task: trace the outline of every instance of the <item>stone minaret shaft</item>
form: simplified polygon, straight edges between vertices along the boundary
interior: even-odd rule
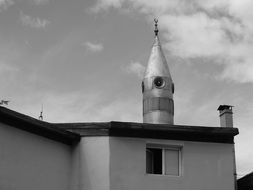
[[[158,35],[158,31],[157,24],[158,20],[155,18],[155,39],[152,48],[148,63],[142,83],[143,101],[143,122],[146,123],[169,124],[174,124],[174,103],[173,98],[174,88],[174,84],[172,80],[167,62],[162,50]]]

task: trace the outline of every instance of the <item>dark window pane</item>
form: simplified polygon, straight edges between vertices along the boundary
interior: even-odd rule
[[[150,151],[147,147],[146,152],[146,173],[148,173],[152,174],[154,170],[153,167],[154,169],[153,164],[154,160],[153,153],[154,152]]]
[[[146,166],[147,164],[146,169],[147,173],[158,174],[162,174],[162,149],[151,148],[147,148],[146,151]]]

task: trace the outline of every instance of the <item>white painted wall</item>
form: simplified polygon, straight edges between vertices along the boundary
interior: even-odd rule
[[[0,123],[0,189],[5,190],[109,190],[186,190],[190,189],[195,190],[234,190],[233,161],[233,157],[232,144],[194,142],[146,139],[138,138],[112,137],[83,137],[77,146],[73,147],[33,134]],[[146,174],[146,143],[151,143],[169,145],[178,145],[182,146],[182,175],[179,177]]]
[[[69,190],[70,184],[71,149],[69,146],[43,137],[29,133],[19,129],[0,123],[0,189],[3,190]]]
[[[83,137],[78,145],[79,147],[77,151],[80,151],[80,156],[79,160],[80,160],[79,172],[80,182],[80,186],[79,190],[110,190],[109,177],[110,177],[109,170],[110,153],[109,146],[109,137]]]
[[[233,159],[232,144],[210,143],[180,141],[158,140],[116,137],[110,137],[110,189],[113,190],[186,190],[234,190]],[[182,151],[182,176],[178,177],[174,176],[166,176],[146,174],[146,164],[145,160],[146,152],[145,154],[146,143],[154,143],[172,145],[178,144],[183,146]]]

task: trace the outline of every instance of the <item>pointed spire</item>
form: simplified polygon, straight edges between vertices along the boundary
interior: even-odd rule
[[[155,18],[154,20],[155,24],[155,28],[154,33],[155,31],[155,37],[148,63],[145,73],[144,78],[146,78],[154,76],[165,76],[171,78],[171,77],[168,65],[162,49],[159,38],[158,33],[158,26],[157,28],[158,19]]]
[[[174,85],[170,73],[169,68],[160,43],[158,33],[158,19],[154,19],[155,25],[155,30],[154,28],[155,36],[154,42],[153,44],[148,62],[145,73],[142,83],[143,101],[143,122],[145,123],[174,124],[174,100],[173,102]]]

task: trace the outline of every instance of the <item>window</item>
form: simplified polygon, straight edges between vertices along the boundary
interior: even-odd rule
[[[165,81],[162,77],[157,77],[153,80],[155,81],[153,82],[157,88],[163,88],[164,87],[166,82]]]
[[[146,146],[146,173],[151,174],[169,175],[176,176],[180,176],[181,164],[181,148],[179,147],[167,147],[151,145]]]

